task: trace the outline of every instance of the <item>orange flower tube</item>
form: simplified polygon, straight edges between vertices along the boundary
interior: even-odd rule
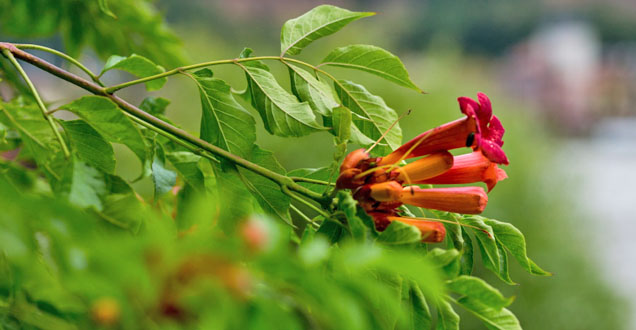
[[[454,160],[453,156],[447,150],[442,152],[438,152],[410,163],[395,170],[398,174],[397,179],[402,182],[411,183],[431,178],[442,174],[452,168]]]
[[[487,195],[483,188],[479,187],[436,188],[429,189],[425,189],[418,187],[405,187],[400,198],[401,202],[407,204],[430,209],[467,214],[480,214],[485,208],[488,201]]]
[[[433,243],[438,243],[444,240],[446,232],[444,225],[442,223],[435,221],[430,221],[413,218],[394,216],[386,213],[378,212],[370,212],[369,215],[373,217],[376,228],[379,231],[384,231],[392,221],[396,221],[415,226],[420,230],[422,237],[422,242]]]
[[[437,176],[426,179],[413,181],[414,183],[423,184],[462,184],[480,182],[486,183],[489,192],[493,189],[497,182],[507,178],[506,172],[491,161],[480,151],[454,157],[453,166],[447,171]]]
[[[445,124],[427,131],[417,136],[386,156],[381,158],[378,164],[379,166],[398,162],[401,158],[407,158],[416,157],[433,153],[438,151],[442,151],[465,147],[471,147],[476,146],[477,140],[475,137],[479,132],[479,124],[474,110],[469,105],[461,110],[467,116],[465,117]]]

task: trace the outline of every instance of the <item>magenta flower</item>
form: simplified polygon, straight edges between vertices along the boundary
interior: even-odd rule
[[[503,142],[502,138],[505,131],[499,119],[492,114],[492,106],[488,97],[483,93],[480,92],[477,94],[478,102],[468,97],[459,97],[458,100],[463,113],[474,111],[478,119],[479,131],[475,136],[475,145],[474,150],[480,150],[488,159],[497,164],[502,164],[509,165],[508,159],[501,147],[503,146]]]

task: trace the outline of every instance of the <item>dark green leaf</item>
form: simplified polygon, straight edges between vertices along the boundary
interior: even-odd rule
[[[293,226],[289,212],[290,202],[290,197],[281,192],[280,186],[268,178],[239,167],[238,171],[241,179],[258,202],[262,209],[266,212],[282,220],[291,226]],[[275,158],[271,152],[262,149],[255,145],[248,159],[252,162],[257,164],[279,174],[285,175],[285,171]]]
[[[151,114],[156,115],[164,115],[167,107],[170,103],[170,100],[160,97],[156,97],[150,96],[145,98],[140,105],[141,109]]]
[[[320,80],[310,73],[291,64],[288,64],[290,76],[290,80],[292,91],[299,99],[301,101],[307,102],[316,113],[325,116],[331,116],[332,109],[333,109],[339,105],[331,88],[328,84]]]
[[[117,19],[117,17],[110,9],[108,4],[108,0],[98,0],[99,7],[102,12],[114,19]]]
[[[408,284],[405,280],[406,291],[406,301],[409,319],[407,325],[407,329],[430,329],[432,325],[432,318],[429,307],[426,301],[426,298],[417,284],[409,281]]]
[[[381,137],[384,132],[388,130],[397,119],[397,115],[395,111],[387,106],[383,99],[368,92],[363,86],[347,81],[340,81],[340,84],[335,84],[336,91],[344,106],[351,110],[354,113],[353,122],[356,128],[352,128],[351,135],[351,141],[365,147],[370,146],[373,142]],[[401,145],[402,135],[400,127],[396,124],[388,133],[375,149],[377,154],[385,154],[397,148]]]
[[[402,86],[407,87],[422,92],[410,79],[407,71],[400,59],[396,56],[385,50],[379,47],[370,45],[350,45],[344,47],[338,48],[329,53],[322,62],[323,64],[360,70],[374,74]]]
[[[165,152],[162,146],[156,143],[155,149],[155,153],[151,167],[152,169],[152,178],[154,186],[154,195],[155,199],[168,192],[176,185],[176,173],[171,170],[166,168],[165,161]]]
[[[463,297],[457,300],[457,304],[459,305],[479,318],[489,329],[506,330],[520,330],[522,329],[516,317],[508,310],[504,308],[499,309],[490,307],[480,302],[479,300],[472,297]]]
[[[506,298],[496,289],[481,279],[476,277],[462,275],[451,280],[447,281],[446,285],[449,290],[458,294],[472,298],[494,309],[499,309],[508,306],[513,300],[513,298]]]
[[[497,275],[500,279],[508,284],[515,284],[509,277],[507,268],[505,269],[502,267],[508,266],[502,263],[502,259],[492,228],[483,221],[484,218],[476,216],[465,216],[461,221],[461,222],[477,228],[472,230],[477,240],[477,244],[481,253],[483,265]]]
[[[541,275],[545,276],[552,274],[543,270],[537,265],[527,256],[525,239],[522,233],[515,227],[511,224],[491,219],[483,218],[484,222],[491,226],[496,238],[513,256],[529,273],[536,275]]]
[[[354,200],[349,192],[339,191],[337,196],[338,202],[338,209],[344,212],[352,237],[356,240],[361,242],[366,241],[369,236],[369,230],[362,221],[357,215],[357,209],[358,203]]]
[[[127,116],[119,109],[117,105],[107,98],[99,96],[85,96],[61,107],[74,113],[83,119],[106,139],[111,142],[124,144],[134,152],[144,165],[149,159],[149,154],[147,146],[139,130]]]
[[[106,62],[104,67],[100,75],[112,69],[119,69],[130,73],[140,78],[142,78],[162,73],[166,70],[143,56],[133,54],[127,57],[124,57],[116,55],[112,55]],[[145,83],[147,91],[159,90],[167,81],[167,78],[163,77],[164,78],[155,79]]]
[[[216,179],[218,195],[218,204],[220,209],[219,220],[220,227],[226,231],[236,226],[236,219],[241,219],[251,215],[253,208],[253,201],[250,196],[250,192],[240,176],[237,167],[230,163],[226,162],[221,162],[221,164],[213,164],[214,175]]]
[[[436,326],[436,330],[459,330],[459,324],[460,318],[453,309],[450,303],[443,299],[439,299],[436,304],[438,316]]]
[[[434,265],[438,265],[442,267],[447,265],[451,263],[457,259],[460,255],[459,251],[455,249],[447,249],[433,248],[426,256],[426,258],[430,259]]]
[[[141,203],[133,189],[120,177],[113,175],[106,175],[107,189],[108,194],[102,198],[104,207],[102,212],[98,212],[98,215],[107,221],[119,227],[127,229],[133,232],[137,232],[144,218],[143,208]]]
[[[69,138],[71,144],[78,157],[92,166],[107,173],[114,173],[116,162],[112,145],[105,140],[103,136],[83,120],[73,120],[71,121],[60,121]]]
[[[300,53],[302,49],[312,42],[322,37],[335,33],[349,23],[358,19],[369,16],[374,15],[374,13],[366,12],[352,12],[348,10],[329,5],[321,5],[298,17],[287,21],[283,26],[281,32],[281,55],[288,54],[295,55]]]
[[[63,156],[61,156],[59,143],[55,138],[51,129],[47,122],[43,118],[41,112],[36,105],[23,103],[21,99],[17,99],[9,103],[0,103],[0,121],[8,127],[15,129],[19,134],[24,144],[29,155],[34,159],[38,166],[47,176],[51,184],[56,184],[61,177],[64,170],[64,161]]]
[[[107,187],[104,181],[104,175],[94,168],[88,165],[81,160],[73,159],[71,163],[67,167],[59,186],[55,189],[60,193],[67,196],[69,202],[79,207],[84,208],[92,207],[99,211],[103,211],[103,206],[101,196],[105,195]]]
[[[194,76],[199,87],[202,107],[201,133],[201,138],[238,156],[245,158],[249,156],[256,139],[255,130],[255,122],[252,116],[236,101],[232,95],[230,86],[222,80],[203,75],[208,71],[197,71]]]
[[[284,136],[303,136],[324,129],[318,124],[309,104],[305,102],[300,103],[296,98],[281,87],[277,82],[272,74],[262,69],[251,66],[243,66],[247,75],[252,104],[258,111],[268,132],[275,135]]]
[[[205,191],[205,179],[203,173],[199,167],[200,156],[194,154],[188,151],[175,151],[166,153],[166,157],[185,181],[187,183],[200,192]]]
[[[317,232],[319,234],[323,235],[333,244],[339,241],[343,234],[344,230],[342,225],[337,223],[333,220],[325,219],[322,223]]]
[[[422,239],[420,230],[417,227],[410,225],[397,221],[394,221],[377,237],[377,241],[381,242],[385,244],[408,244],[420,242]]]
[[[464,242],[460,259],[460,275],[471,275],[473,270],[474,256],[474,249],[472,240],[466,231],[462,227],[462,235]]]

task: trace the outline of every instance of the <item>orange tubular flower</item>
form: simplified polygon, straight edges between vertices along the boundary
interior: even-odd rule
[[[439,222],[400,217],[401,211],[399,207],[405,204],[430,209],[467,214],[480,214],[485,208],[489,199],[486,192],[482,187],[464,187],[423,189],[416,184],[462,184],[484,182],[490,192],[500,180],[507,178],[506,172],[498,167],[498,163],[508,165],[508,160],[502,148],[504,129],[498,118],[492,114],[492,104],[484,93],[477,93],[477,101],[467,97],[458,98],[459,106],[465,117],[427,131],[414,138],[386,156],[377,158],[370,156],[367,150],[359,149],[352,152],[345,158],[340,168],[340,174],[336,181],[336,189],[351,189],[354,198],[365,211],[374,218],[376,230],[383,231],[394,220],[418,227],[422,233],[424,242],[442,242],[445,234],[444,226]],[[453,157],[448,150],[470,146],[472,153]],[[425,156],[403,166],[399,163],[406,158]]]
[[[396,179],[401,182],[412,183],[435,177],[442,174],[451,169],[454,163],[454,158],[447,150],[442,152],[438,152],[410,163],[395,170],[397,177]]]
[[[439,151],[444,151],[464,147],[477,147],[475,136],[479,134],[479,123],[474,109],[469,105],[461,108],[466,117],[445,124],[427,131],[417,136],[394,151],[390,154],[379,159],[378,166],[396,163],[403,158],[410,158],[430,154]]]
[[[400,198],[400,202],[416,206],[430,209],[467,214],[479,214],[485,209],[488,199],[487,195],[483,188],[479,187],[436,188],[426,189],[411,186],[403,188],[403,192]]]
[[[415,226],[420,230],[422,237],[422,242],[433,243],[438,243],[443,241],[446,233],[445,227],[442,223],[434,221],[421,220],[413,218],[405,217],[392,216],[388,214],[379,212],[372,212],[368,214],[373,217],[377,230],[383,231],[391,222],[396,221]]]
[[[489,159],[481,152],[475,152],[454,157],[454,162],[451,169],[437,176],[426,179],[413,181],[413,183],[422,184],[462,184],[480,182],[486,183],[489,192],[494,188],[497,182],[507,178],[506,172]]]

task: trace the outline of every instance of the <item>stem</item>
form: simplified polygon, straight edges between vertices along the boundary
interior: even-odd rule
[[[96,75],[90,70],[81,63],[72,57],[66,54],[54,49],[47,47],[39,45],[31,44],[14,44],[15,47],[19,49],[31,49],[38,50],[50,53],[60,57],[66,60],[76,66],[83,71],[95,82],[101,86],[104,86],[99,79],[97,75]]]
[[[186,148],[191,150],[191,152],[198,155],[208,159],[219,164],[219,160],[214,157],[202,149],[193,149],[191,145],[172,135],[134,116],[130,114],[125,112],[124,114],[132,120],[141,125],[153,131],[166,137],[172,141]]]
[[[111,94],[121,89],[153,80],[177,74],[186,71],[210,66],[226,64],[237,64],[243,62],[262,60],[276,60],[288,65],[286,62],[293,62],[310,68],[325,75],[336,82],[343,89],[345,88],[339,83],[335,77],[321,69],[309,63],[297,59],[275,56],[258,56],[260,57],[239,58],[204,62],[175,68],[161,73],[130,81],[104,88],[106,93]]]
[[[211,154],[225,159],[235,164],[267,178],[279,184],[283,190],[296,192],[317,202],[326,207],[330,202],[329,198],[301,186],[288,177],[270,170],[233,154],[206,141],[192,135],[180,128],[174,126],[148,113],[120,98],[107,92],[107,89],[47,62],[40,58],[23,51],[11,44],[0,42],[0,49],[3,53],[7,53],[33,65],[47,72],[86,90],[96,95],[107,97],[128,114],[135,117],[147,127],[154,127],[156,131],[165,136],[181,140],[181,144],[196,153],[202,150]],[[203,66],[202,64],[188,66],[183,68],[190,69]],[[250,60],[264,59],[255,57]],[[273,55],[266,58],[278,58]],[[237,59],[240,61],[249,59]]]
[[[335,184],[333,183],[321,180],[314,179],[301,177],[290,177],[293,181],[298,182],[302,182],[315,184],[324,185],[334,186]]]
[[[330,215],[314,205],[305,200],[305,199],[301,198],[292,192],[291,192],[287,186],[281,186],[282,191],[293,199],[305,205],[315,211],[326,219],[330,219]]]
[[[290,202],[290,208],[298,214],[304,220],[315,227],[318,228],[320,225],[314,221],[306,215],[300,210],[292,204]]]
[[[70,154],[69,150],[53,118],[47,114],[48,111],[46,107],[40,97],[35,87],[30,79],[19,63],[8,49],[2,49],[2,53],[6,56],[22,77],[25,81],[28,87],[32,93],[40,110],[41,110],[44,118],[47,121],[60,145],[63,152],[65,158],[69,158]]]

